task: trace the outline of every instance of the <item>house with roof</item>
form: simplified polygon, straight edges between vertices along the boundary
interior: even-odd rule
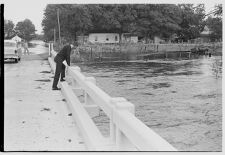
[[[123,33],[121,37],[121,42],[124,43],[137,43],[138,41],[138,36],[131,33]]]
[[[21,42],[22,41],[22,37],[21,39],[18,35],[16,35],[10,40],[13,40],[17,42]]]
[[[88,36],[88,41],[92,43],[119,43],[119,34],[117,33],[90,33]]]
[[[84,44],[88,42],[95,44],[96,43],[110,44],[117,43],[129,43],[127,42],[132,43],[137,43],[138,41],[138,36],[128,33],[123,33],[121,36],[121,40],[120,42],[120,37],[119,33],[91,33],[86,36],[78,36],[77,39],[78,43]]]
[[[210,34],[213,32],[211,31],[210,30],[206,25],[203,30],[200,34],[200,39],[199,37],[201,43],[202,42],[210,42]]]

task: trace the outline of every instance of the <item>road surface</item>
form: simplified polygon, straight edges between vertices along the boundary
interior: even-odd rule
[[[51,91],[53,77],[47,59],[48,53],[48,49],[41,44],[34,47],[30,48],[30,55],[23,55],[20,63],[6,63],[4,66],[5,71],[4,76],[4,90],[5,99],[4,120],[4,150],[7,151],[82,151],[86,150],[84,142],[80,134],[76,124],[72,118],[71,113],[68,109],[65,100],[60,91]]]

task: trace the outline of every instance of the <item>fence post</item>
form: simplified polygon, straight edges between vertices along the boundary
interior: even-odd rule
[[[113,143],[116,143],[116,126],[113,120],[113,113],[112,111],[110,118],[109,117],[110,121],[110,138]],[[110,104],[111,103],[115,108],[116,103],[119,102],[126,102],[127,100],[125,98],[121,97],[114,97],[116,98],[111,98]]]
[[[74,70],[78,72],[80,72],[80,67],[76,66],[72,67],[69,67],[68,72],[66,76],[66,80],[70,86],[71,86],[74,93],[78,98],[81,97],[85,98],[84,97],[84,91],[81,87],[79,83],[76,81],[75,77],[72,77],[70,74],[70,70]],[[79,102],[83,103],[84,102],[81,102],[85,100],[83,99]]]
[[[72,77],[69,73],[69,70],[74,70],[80,72],[81,71],[80,67],[76,66],[74,67],[69,67],[69,69],[67,73],[66,80],[70,85],[72,85],[73,88],[79,88],[79,84],[77,83],[76,79]]]
[[[85,94],[85,105],[89,105],[93,104],[94,101],[92,99],[86,91]],[[94,84],[96,84],[96,79],[93,77],[86,77],[85,81],[90,82]]]
[[[117,125],[116,127],[115,133],[116,146],[118,150],[125,151],[129,151],[127,150],[131,151],[135,150],[135,147],[133,145],[125,135],[120,129]],[[117,120],[115,119],[114,118],[116,118],[116,116],[115,116],[117,111],[121,111],[119,112],[126,110],[124,111],[128,111],[133,114],[135,113],[135,108],[133,104],[129,102],[124,98],[118,98],[115,100],[114,98],[114,108],[115,106],[113,113],[113,120],[113,121],[115,125]],[[115,126],[113,126],[114,127],[115,129]]]
[[[75,78],[74,78],[70,75],[70,71],[73,70],[80,72],[80,68],[76,66],[74,67],[70,67],[68,68],[68,72],[66,72],[66,76],[65,79],[68,84],[69,85],[71,86],[74,93],[75,94],[78,96],[79,96],[83,95],[83,91],[80,87],[80,86],[77,82]]]
[[[91,96],[86,92],[85,91],[84,102],[85,103],[84,106],[85,108],[88,112],[90,116],[91,117],[95,117],[99,115],[99,108],[95,103]],[[85,80],[86,82],[90,82],[96,85],[96,79],[93,77],[86,77]]]

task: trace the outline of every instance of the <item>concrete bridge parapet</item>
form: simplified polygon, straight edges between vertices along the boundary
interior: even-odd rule
[[[156,151],[177,151],[174,147],[152,130],[148,127],[135,116],[135,108],[133,104],[129,102],[124,98],[119,97],[113,98],[106,93],[96,85],[96,79],[93,77],[85,77],[78,66],[70,66],[66,75],[66,82],[61,82],[60,85],[62,89],[62,92],[66,99],[68,105],[73,113],[73,117],[77,123],[80,129],[86,145],[89,151]],[[103,110],[110,119],[110,138],[104,138],[94,123],[91,118],[99,114],[99,107]],[[49,57],[48,59],[53,72],[55,71],[55,63],[53,59],[56,54],[53,48],[52,43],[49,46]],[[78,98],[78,94],[85,96],[83,104]]]

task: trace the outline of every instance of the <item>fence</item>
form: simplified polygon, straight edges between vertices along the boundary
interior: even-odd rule
[[[69,107],[71,109],[73,118],[75,119],[78,126],[85,141],[88,150],[93,151],[177,151],[176,149],[137,118],[134,116],[135,109],[134,105],[126,100],[125,98],[119,97],[115,98],[111,97],[102,90],[96,85],[96,81],[94,77],[85,77],[81,72],[80,68],[70,66],[68,70],[66,77],[66,82],[61,82],[62,93],[65,97]],[[97,127],[94,123],[91,117],[98,115],[99,107],[103,110],[109,118],[110,122],[110,137],[106,138],[101,134]],[[55,71],[55,63],[53,59],[56,54],[53,48],[52,43],[49,47],[49,57],[48,59],[53,72]],[[84,101],[83,103],[79,100],[77,96],[80,93],[84,93]]]
[[[136,43],[130,44],[132,43],[128,44],[89,44],[79,46],[80,50],[86,52],[90,53],[90,52],[94,51],[94,53],[109,52],[120,52],[125,53],[127,52],[132,53],[132,52],[141,54],[147,52],[147,53],[156,52],[165,52],[184,51],[189,51],[194,48],[199,47],[205,47],[210,48],[214,46],[218,46],[221,47],[221,43],[202,43],[196,44],[184,43],[176,44],[178,43],[168,44],[150,44]]]

